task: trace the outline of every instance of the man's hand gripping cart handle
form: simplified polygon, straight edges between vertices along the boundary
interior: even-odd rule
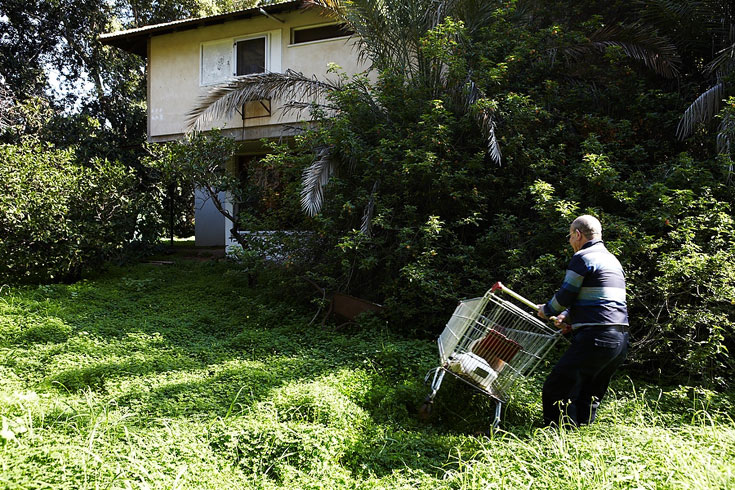
[[[498,291],[498,290],[508,295],[527,306],[535,310],[537,309],[537,304],[536,304],[517,293],[506,287],[500,282],[496,282],[491,289],[492,292]],[[560,325],[561,333],[565,335],[571,332],[572,329],[570,325],[562,322]],[[552,316],[547,319],[552,321],[556,326],[557,318],[558,317]]]

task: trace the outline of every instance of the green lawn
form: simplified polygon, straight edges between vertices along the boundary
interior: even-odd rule
[[[414,414],[426,391],[422,378],[438,359],[435,343],[391,336],[378,321],[338,330],[331,326],[308,325],[316,310],[308,305],[310,287],[272,275],[251,288],[246,275],[224,263],[179,261],[174,265],[141,265],[110,270],[100,277],[74,284],[0,290],[0,487],[17,488],[646,488],[735,488],[735,425],[730,416],[735,397],[690,387],[659,389],[620,375],[595,425],[571,433],[539,428],[541,378],[530,379],[507,409],[501,429],[486,436],[494,405],[456,382],[446,381],[438,396],[433,420],[421,424]]]

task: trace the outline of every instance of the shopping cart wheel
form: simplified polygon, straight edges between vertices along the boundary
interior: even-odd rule
[[[441,385],[445,372],[441,367],[437,367],[428,372],[425,378],[425,384],[429,384],[430,379],[431,393],[426,398],[423,404],[419,407],[418,414],[419,419],[425,421],[429,419],[433,410],[433,401]]]
[[[433,399],[428,395],[426,399],[423,403],[418,410],[418,418],[423,421],[427,421],[430,418],[433,411]]]

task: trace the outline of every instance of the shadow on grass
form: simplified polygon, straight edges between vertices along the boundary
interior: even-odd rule
[[[28,349],[18,349],[19,362],[13,367],[19,371],[41,369],[36,381],[43,387],[78,395],[86,389],[113,399],[117,406],[136,414],[128,423],[146,425],[156,418],[200,419],[215,422],[230,415],[234,421],[212,437],[213,447],[235,463],[244,466],[262,464],[264,472],[274,464],[249,454],[259,451],[280,459],[278,465],[304,466],[318,471],[320,460],[346,468],[358,477],[385,476],[408,469],[439,477],[453,467],[452,453],[457,447],[477,445],[480,438],[466,437],[487,432],[492,424],[495,403],[448,376],[436,400],[434,418],[427,424],[420,424],[415,413],[429,390],[423,384],[423,376],[437,361],[436,344],[397,338],[375,330],[337,332],[328,327],[305,326],[313,313],[290,301],[299,291],[269,284],[249,289],[246,277],[222,264],[183,263],[168,267],[142,266],[120,269],[96,281],[39,290],[24,300],[32,311],[44,308],[71,329],[55,345],[42,336],[24,338],[46,340]],[[335,388],[366,414],[366,422],[334,427],[317,419],[274,419],[262,423],[249,417],[283,387],[307,384],[343,371],[365,374],[355,377],[354,386],[334,382]],[[542,378],[533,378],[520,397],[504,407],[502,428],[529,438],[530,428],[540,420],[539,394]],[[289,410],[304,410],[302,398],[294,398]],[[273,471],[274,478],[285,478],[285,467]],[[47,330],[55,336],[59,325],[49,323]]]
[[[300,380],[307,363],[304,359],[279,358],[269,360],[264,363],[249,363],[244,365],[228,366],[209,373],[203,372],[191,372],[181,380],[173,379],[164,379],[152,386],[135,386],[118,398],[118,402],[135,408],[138,413],[156,417],[177,417],[199,415],[209,418],[223,417],[232,409],[236,414],[244,412],[268,395],[273,389],[296,380]],[[313,366],[308,366],[311,373],[318,374]]]

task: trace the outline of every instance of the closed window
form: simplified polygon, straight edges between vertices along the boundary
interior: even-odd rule
[[[266,71],[266,37],[258,37],[260,38],[249,39],[235,42],[236,58],[236,75],[240,76],[258,73],[262,73]]]
[[[201,58],[200,85],[210,85],[222,82],[233,76],[233,46],[232,39],[228,39],[201,44]]]

